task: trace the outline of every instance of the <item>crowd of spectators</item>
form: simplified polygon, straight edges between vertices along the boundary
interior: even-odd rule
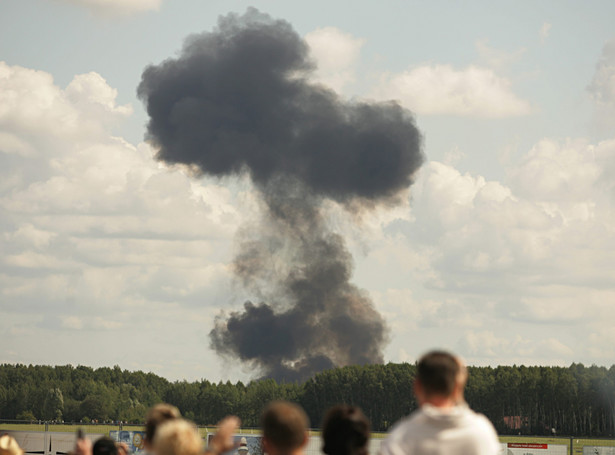
[[[379,455],[497,455],[500,451],[499,442],[493,425],[483,416],[472,411],[466,404],[463,393],[467,378],[467,370],[461,359],[445,351],[433,351],[423,356],[418,362],[414,390],[420,408],[396,424],[380,446]],[[151,408],[146,417],[144,447],[147,455],[220,455],[236,449],[241,455],[248,454],[244,438],[237,444],[233,438],[240,426],[240,419],[234,416],[227,417],[218,424],[217,431],[205,446],[195,424],[183,418],[176,407],[161,403]],[[309,438],[309,423],[307,415],[299,405],[285,401],[276,401],[266,405],[261,417],[262,448],[265,455],[304,455]],[[322,452],[326,455],[369,455],[370,422],[357,406],[339,405],[330,409],[325,415],[322,426]],[[105,436],[93,443],[81,434],[77,439],[73,455],[131,455],[125,443],[118,443]],[[13,437],[4,434],[0,439],[0,455],[25,455]]]

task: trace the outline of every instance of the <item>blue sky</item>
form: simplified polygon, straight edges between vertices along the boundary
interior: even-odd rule
[[[424,137],[425,163],[401,205],[371,211],[360,220],[333,204],[326,208],[330,224],[345,237],[356,263],[352,282],[367,291],[390,327],[390,341],[384,353],[386,361],[411,361],[433,346],[453,349],[475,365],[521,364],[566,365],[575,362],[610,366],[615,358],[614,214],[615,130],[615,5],[611,2],[380,2],[329,2],[117,0],[4,0],[0,5],[0,329],[4,332],[0,363],[116,365],[155,372],[171,379],[249,379],[259,373],[219,357],[210,349],[207,336],[218,313],[236,310],[251,296],[234,281],[230,268],[236,232],[259,213],[259,205],[249,180],[221,181],[193,177],[155,161],[153,148],[143,141],[147,116],[135,93],[145,67],[177,55],[187,35],[213,30],[219,16],[253,7],[289,23],[307,41],[319,69],[311,77],[349,99],[395,100],[412,112]]]

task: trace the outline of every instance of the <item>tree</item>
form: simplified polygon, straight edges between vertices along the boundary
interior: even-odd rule
[[[91,418],[105,421],[110,418],[111,407],[111,403],[102,396],[97,394],[95,395],[88,395],[82,402],[79,409],[82,417],[87,416]]]
[[[45,398],[43,406],[43,412],[42,417],[46,420],[61,420],[62,418],[64,407],[64,400],[62,392],[59,388],[55,387],[49,389]]]
[[[33,413],[30,411],[24,411],[18,414],[17,413],[16,419],[18,420],[31,421],[37,420]]]

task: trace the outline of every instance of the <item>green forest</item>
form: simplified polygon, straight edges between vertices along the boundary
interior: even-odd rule
[[[258,426],[259,415],[264,405],[273,399],[285,399],[298,403],[306,410],[314,428],[319,427],[325,411],[332,405],[344,403],[360,406],[371,421],[373,431],[385,431],[396,421],[417,407],[412,391],[415,364],[389,364],[383,365],[351,366],[324,371],[303,383],[277,383],[271,379],[253,381],[247,384],[226,382],[214,383],[204,380],[193,382],[180,381],[172,382],[151,373],[126,371],[119,367],[94,369],[86,366],[50,366],[0,365],[0,419],[60,421],[71,422],[107,421],[143,422],[147,409],[157,402],[167,402],[177,406],[185,417],[201,425],[213,425],[226,415],[237,414],[245,428]],[[466,398],[470,406],[488,417],[501,435],[520,434],[590,437],[615,437],[615,365],[610,368],[573,364],[568,367],[513,366],[485,367],[470,367]]]

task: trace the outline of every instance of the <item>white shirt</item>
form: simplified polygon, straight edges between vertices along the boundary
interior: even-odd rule
[[[439,408],[426,403],[417,411],[397,423],[380,447],[380,455],[496,455],[500,453],[500,444],[495,429],[489,420],[483,415],[474,412],[466,405],[459,405],[452,408]]]

